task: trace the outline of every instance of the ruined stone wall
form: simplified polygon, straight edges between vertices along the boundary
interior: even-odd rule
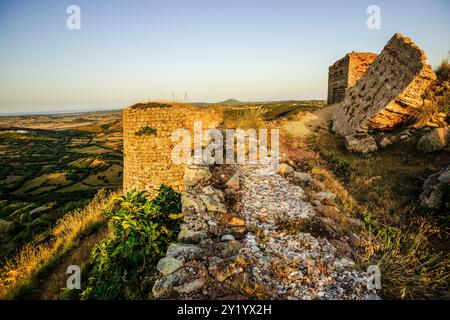
[[[378,54],[367,52],[355,52],[350,54],[349,55],[349,59],[348,82],[348,89],[354,86],[360,79],[374,60],[378,55]]]
[[[329,67],[328,82],[328,94],[327,103],[330,104],[336,103],[343,100],[345,93],[345,91],[348,85],[348,74],[349,58],[347,54],[345,57],[339,60]]]
[[[372,63],[359,81],[347,93],[344,100],[332,115],[333,130],[342,135],[348,135],[376,129],[381,130],[389,130],[408,120],[415,109],[421,108],[423,104],[422,95],[425,90],[436,77],[430,66],[426,64],[426,55],[411,39],[397,33],[389,41],[381,53]]]
[[[183,177],[185,169],[185,164],[176,164],[172,162],[171,153],[176,142],[171,141],[172,132],[180,128],[188,129],[193,137],[193,122],[202,120],[203,130],[217,127],[223,120],[221,110],[209,108],[198,108],[188,105],[173,103],[144,103],[125,108],[123,114],[124,160],[124,171],[123,188],[126,193],[134,188],[138,190],[147,190],[151,195],[155,195],[155,190],[162,184],[169,185],[179,192],[185,189],[185,183]],[[156,132],[151,132],[141,135],[136,134],[145,127],[156,129]]]
[[[348,54],[340,60],[336,61],[333,65],[329,67],[328,88],[328,95],[327,100],[328,104],[339,103],[337,102],[343,101],[348,90],[355,85],[362,76],[373,61],[378,55],[374,53],[364,52],[353,52]]]

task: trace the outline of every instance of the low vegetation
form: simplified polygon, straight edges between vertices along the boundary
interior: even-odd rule
[[[180,220],[183,216],[181,212],[181,195],[164,185],[159,188],[159,193],[154,199],[150,199],[145,192],[137,192],[133,191],[116,199],[115,204],[106,214],[113,237],[105,240],[96,245],[92,252],[91,262],[93,267],[88,286],[82,294],[82,299],[147,299],[153,285],[157,261],[163,257],[169,244],[175,240],[179,230]]]
[[[422,189],[422,178],[437,171],[444,166],[450,164],[448,150],[438,153],[417,156],[414,142],[400,142],[394,146],[370,155],[363,156],[350,153],[345,150],[342,139],[324,129],[308,141],[312,147],[328,162],[328,167],[346,188],[344,190],[340,183],[334,182],[332,175],[323,175],[326,170],[313,164],[312,175],[322,174],[329,189],[340,196],[348,210],[365,222],[367,231],[361,244],[359,261],[363,267],[376,263],[380,265],[382,280],[381,296],[385,298],[401,299],[414,299],[438,297],[449,297],[448,284],[450,273],[448,269],[449,254],[447,250],[449,244],[448,231],[448,215],[443,211],[433,211],[423,208],[418,199]]]
[[[103,123],[97,119],[95,123],[75,128],[65,128],[59,130],[6,127],[0,128],[0,193],[2,197],[0,201],[0,261],[14,256],[22,246],[34,240],[45,240],[58,220],[71,211],[84,208],[101,188],[113,190],[121,187],[123,169],[121,124],[116,122],[117,115],[111,114],[109,122]],[[72,125],[79,124],[71,117],[55,116],[44,122],[49,126],[65,126],[67,120]],[[35,120],[26,118],[27,126],[40,125],[40,118]],[[5,122],[13,124],[14,120],[3,120]]]
[[[137,136],[152,135],[156,135],[157,131],[156,129],[148,126],[142,128],[137,131],[136,131],[135,135]]]
[[[83,210],[77,210],[72,213],[65,216],[59,220],[56,226],[52,229],[48,240],[44,242],[31,242],[23,247],[15,257],[6,261],[2,266],[0,272],[0,298],[29,298],[39,294],[40,278],[45,275],[47,270],[53,267],[58,263],[59,259],[76,246],[80,245],[80,240],[91,233],[96,231],[105,221],[105,217],[103,213],[112,203],[117,194],[104,191],[100,191],[92,201]]]

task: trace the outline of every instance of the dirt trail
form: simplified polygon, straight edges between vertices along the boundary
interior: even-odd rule
[[[319,109],[313,112],[300,113],[297,117],[300,120],[294,120],[287,122],[282,125],[282,129],[288,133],[296,137],[305,138],[310,136],[318,127],[327,126],[328,122],[336,107],[336,105],[331,105]]]

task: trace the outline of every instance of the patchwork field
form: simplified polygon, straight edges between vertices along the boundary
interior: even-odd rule
[[[123,170],[121,112],[98,112],[79,115],[23,116],[1,117],[0,122],[0,230],[0,260],[13,255],[24,244],[34,239],[45,238],[46,234],[58,219],[70,211],[84,207],[100,189],[116,189],[121,187]]]

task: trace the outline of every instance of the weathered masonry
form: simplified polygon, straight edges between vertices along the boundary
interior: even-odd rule
[[[189,130],[192,137],[194,121],[202,121],[203,129],[210,129],[218,126],[223,122],[222,114],[219,110],[210,108],[197,108],[186,104],[150,102],[151,103],[140,103],[124,109],[123,114],[124,160],[124,174],[123,185],[125,193],[133,189],[148,191],[151,195],[155,195],[155,190],[162,184],[169,185],[179,192],[185,189],[185,183],[183,178],[186,164],[176,164],[172,162],[171,153],[176,142],[171,141],[172,133],[176,130],[181,128]]]
[[[328,96],[327,100],[328,104],[336,103],[344,100],[345,95],[348,90],[355,85],[362,76],[373,61],[378,55],[374,53],[366,52],[352,52],[336,62],[331,66],[329,67],[328,90]]]
[[[332,117],[332,130],[339,134],[347,135],[375,130],[390,130],[410,119],[412,114],[423,107],[423,100],[422,96],[425,91],[436,78],[431,66],[426,63],[426,54],[409,38],[397,33],[388,42],[381,53],[369,66],[359,81],[346,92],[344,100],[335,111]]]

